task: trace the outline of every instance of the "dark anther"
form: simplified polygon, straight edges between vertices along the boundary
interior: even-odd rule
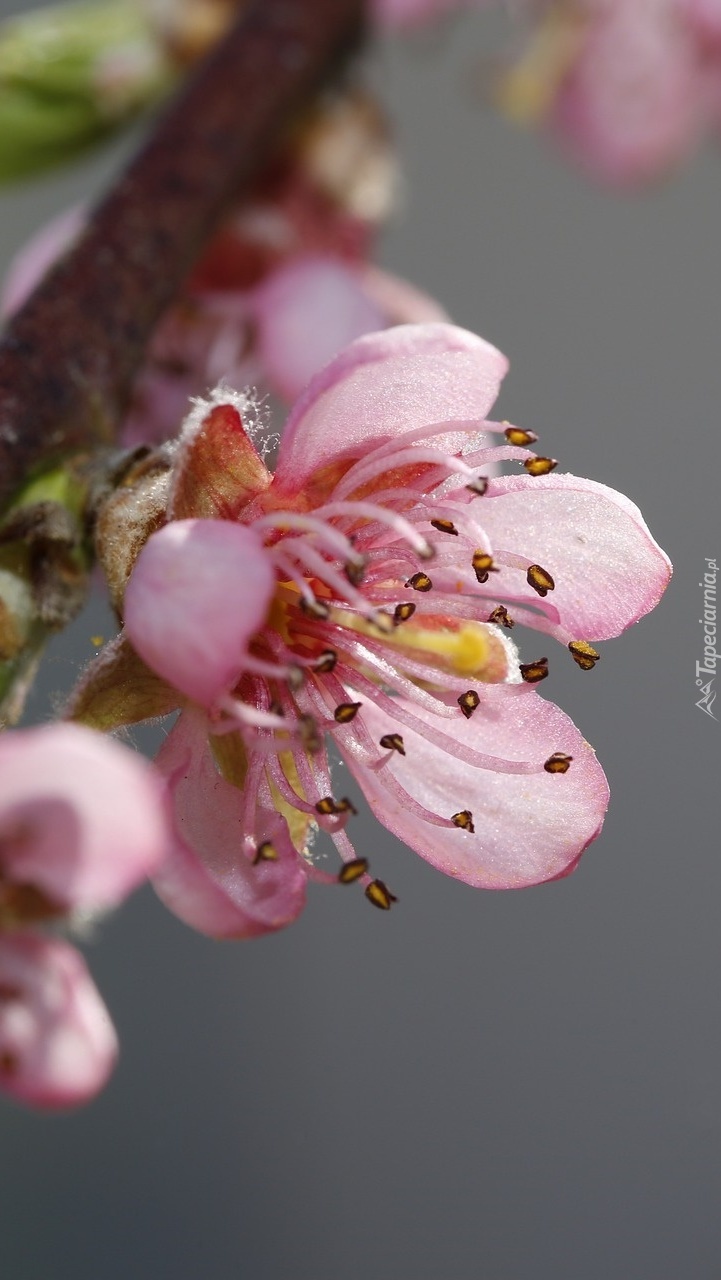
[[[343,703],[338,705],[335,709],[334,714],[334,718],[337,723],[342,724],[348,723],[353,720],[362,705],[359,701],[352,703]]]
[[[510,616],[505,606],[497,605],[488,617],[488,622],[495,623],[509,629],[515,626],[515,622]]]
[[[473,555],[472,560],[472,566],[474,570],[477,581],[481,584],[487,582],[490,572],[498,572],[498,570],[494,565],[492,556],[480,550],[476,550]]]
[[[353,883],[367,873],[368,869],[368,860],[364,858],[356,858],[344,864],[338,874],[338,881],[342,884],[349,884]]]
[[[475,829],[471,811],[466,809],[452,815],[451,820],[455,826],[470,833],[474,833]]]
[[[273,844],[269,841],[263,841],[258,846],[253,861],[253,865],[257,865],[261,862],[266,861],[277,861],[279,856]]]
[[[359,560],[347,562],[344,566],[344,572],[349,582],[354,586],[359,586],[362,582],[365,574],[367,563],[364,558]]]
[[[469,690],[457,699],[458,704],[465,717],[469,719],[478,706],[480,701],[478,693],[474,690]]]
[[[466,489],[478,496],[484,496],[488,487],[488,478],[485,476],[479,476],[466,485]]]
[[[375,879],[365,888],[365,895],[373,905],[382,910],[389,910],[391,905],[398,900],[381,880]]]
[[[553,577],[541,566],[537,564],[531,564],[527,571],[527,582],[541,597],[545,597],[549,591],[555,590],[555,583]]]
[[[537,441],[538,437],[536,433],[515,427],[509,425],[505,430],[504,434],[508,442],[512,445],[522,447],[527,446]]]
[[[337,664],[338,656],[336,652],[330,649],[322,652],[318,660],[315,664],[313,668],[315,672],[324,674],[332,672]]]
[[[562,774],[567,772],[573,759],[573,757],[561,752],[555,752],[544,762],[544,770],[549,773],[554,774],[558,773]]]
[[[522,678],[525,682],[533,684],[539,682],[547,677],[549,673],[548,666],[548,659],[544,657],[534,662],[526,664],[519,664]]]
[[[324,816],[333,816],[345,813],[357,814],[357,810],[350,800],[346,797],[336,801],[332,796],[328,796],[321,799],[315,806],[317,812]]]
[[[390,733],[382,737],[379,744],[382,748],[396,751],[402,755],[406,755],[403,739],[401,735],[397,733]]]
[[[568,648],[577,664],[583,670],[589,670],[593,668],[601,655],[588,643],[584,641],[573,641],[568,644]]]
[[[411,602],[404,602],[397,605],[394,610],[393,619],[396,626],[403,622],[408,621],[414,614],[417,606]]]
[[[321,748],[321,739],[318,731],[318,727],[313,717],[309,714],[305,714],[300,716],[298,721],[302,740],[306,749],[312,753],[318,752]]]
[[[279,717],[284,717],[284,711],[282,706],[280,702],[276,701],[272,701],[269,706],[268,709],[270,713]]]
[[[418,572],[406,581],[405,586],[410,587],[421,592],[427,592],[431,590],[433,585],[429,576],[422,572]]]
[[[309,600],[305,597],[300,597],[300,609],[308,617],[320,620],[327,620],[330,614],[328,606],[316,599]]]
[[[547,457],[535,456],[525,460],[524,465],[525,469],[530,475],[535,477],[545,475],[551,472],[558,464],[556,460]]]
[[[432,519],[430,522],[433,528],[434,528],[440,532],[452,535],[458,535],[458,531],[452,521],[445,519]]]

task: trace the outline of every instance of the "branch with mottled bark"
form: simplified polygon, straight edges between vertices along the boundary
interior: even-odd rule
[[[24,481],[35,472],[67,457],[112,441],[154,325],[175,294],[228,203],[252,182],[297,111],[334,71],[359,37],[364,6],[361,0],[254,0],[157,126],[147,144],[95,212],[78,244],[52,271],[10,323],[0,344],[0,507],[4,506]]]

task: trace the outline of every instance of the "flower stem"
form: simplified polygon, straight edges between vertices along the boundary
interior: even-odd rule
[[[143,149],[96,210],[76,247],[54,268],[11,321],[0,344],[0,510],[35,472],[112,441],[153,327],[173,297],[227,205],[246,188],[266,162],[297,110],[331,75],[360,36],[363,0],[251,0],[226,38],[217,46],[155,129]]]

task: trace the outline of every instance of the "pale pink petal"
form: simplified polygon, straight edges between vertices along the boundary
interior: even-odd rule
[[[274,486],[279,493],[296,494],[318,469],[365,455],[376,446],[417,426],[452,420],[485,419],[495,399],[509,363],[497,349],[468,331],[446,324],[402,325],[356,340],[312,380],[290,414],[281,445]]]
[[[182,714],[157,757],[157,764],[169,781],[175,832],[173,849],[153,883],[164,904],[191,927],[215,937],[248,938],[283,927],[296,919],[305,904],[306,874],[289,840],[283,819],[277,813],[264,810],[252,839],[257,843],[269,839],[277,853],[277,861],[261,861],[254,866],[244,846],[246,798],[241,790],[224,780],[215,767],[207,736],[208,723],[200,713],[189,710]]]
[[[364,291],[360,274],[334,257],[317,255],[304,255],[292,259],[274,271],[255,293],[255,311],[258,328],[258,356],[266,378],[287,400],[294,400],[313,376],[350,342],[364,334],[385,327],[385,316]]]
[[[141,551],[128,584],[125,597],[125,627],[132,644],[148,666],[193,700],[207,707],[238,681],[249,641],[266,617],[276,580],[272,566],[256,533],[229,520],[174,520],[152,535]]]
[[[372,264],[367,264],[362,269],[362,280],[364,291],[384,316],[384,325],[439,323],[450,323],[450,317],[443,307],[433,298],[409,282],[388,272],[382,270]]]
[[[677,161],[697,140],[702,122],[705,91],[695,45],[672,0],[613,0],[602,7],[592,21],[583,49],[558,94],[551,123],[583,165],[606,180],[620,184],[648,181]]]
[[[70,248],[83,228],[87,215],[85,208],[81,206],[64,211],[41,228],[20,250],[12,260],[3,284],[0,302],[0,315],[9,316],[21,306],[52,265]]]
[[[23,932],[0,936],[0,1088],[23,1102],[46,1108],[68,1108],[88,1101],[105,1085],[117,1058],[117,1039],[107,1011],[91,979],[82,956],[66,942]]]
[[[449,722],[415,705],[412,712],[427,724],[427,739],[403,725],[404,757],[395,751],[385,767],[376,773],[354,757],[342,740],[338,744],[378,820],[436,868],[475,887],[499,889],[524,887],[563,876],[573,870],[584,849],[599,834],[608,802],[608,785],[594,752],[564,712],[526,686],[483,686],[479,706],[468,721],[460,714],[454,725],[454,739],[463,746],[509,760],[541,762],[559,751],[574,757],[567,773],[514,774],[477,769],[433,745],[435,734],[448,731]],[[476,832],[435,825],[409,810],[383,782],[388,770],[416,802],[445,819],[463,810],[471,811]],[[398,730],[398,722],[366,700],[361,714],[374,740]]]
[[[167,832],[162,785],[152,766],[135,752],[84,727],[71,724],[56,724],[37,728],[8,732],[0,738],[0,875],[6,884],[33,887],[59,909],[102,908],[115,905],[157,868],[166,850]]]
[[[603,484],[569,475],[554,473],[545,477],[507,476],[494,478],[486,495],[476,503],[478,519],[489,536],[493,548],[513,552],[546,569],[555,580],[555,589],[545,599],[559,612],[561,625],[576,639],[606,639],[619,634],[657,604],[672,574],[669,560],[652,537],[637,507],[628,498]],[[527,585],[525,571],[503,567],[493,580],[495,590],[539,604],[538,594]]]

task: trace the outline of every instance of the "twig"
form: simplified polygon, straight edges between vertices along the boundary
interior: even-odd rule
[[[96,211],[78,245],[52,271],[10,323],[0,345],[0,509],[36,470],[113,439],[153,326],[174,295],[231,198],[242,192],[262,167],[296,110],[333,72],[360,35],[363,0],[254,0],[159,124],[146,145]]]

